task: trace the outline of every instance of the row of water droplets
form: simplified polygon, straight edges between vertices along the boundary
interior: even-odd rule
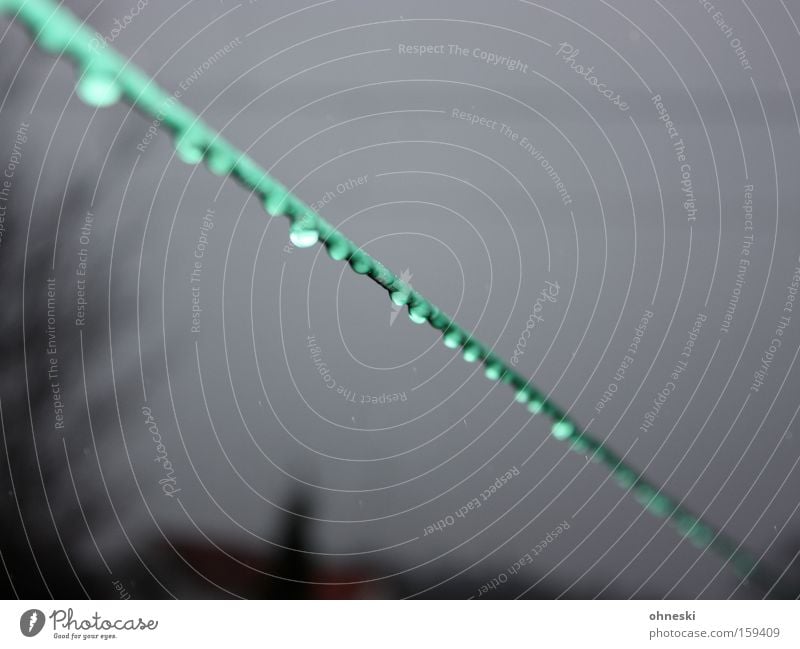
[[[209,130],[197,124],[175,136],[176,155],[187,164],[205,163],[209,170],[216,175],[235,175],[261,194],[265,210],[271,217],[284,216],[289,218],[289,240],[297,248],[309,248],[322,241],[329,256],[336,261],[347,261],[354,272],[380,279],[382,268],[337,231],[323,223],[320,217],[296,199],[289,190],[267,176],[256,167],[248,168],[248,159],[235,151],[226,149],[225,144]],[[409,286],[397,278],[388,289],[390,300],[396,305],[406,307],[410,321],[417,324],[429,324],[442,331],[442,344],[451,349],[460,349],[462,358],[468,363],[483,362],[486,379],[516,384],[515,400],[525,406],[530,413],[537,414],[543,411],[557,419],[551,426],[552,436],[563,441],[573,438],[572,449],[582,453],[592,453],[597,461],[602,447],[584,436],[576,435],[576,426],[548,400],[525,381],[519,381],[500,361]],[[105,108],[121,99],[123,90],[109,71],[85,69],[75,91],[86,104]],[[656,491],[640,484],[637,491],[647,496],[645,504],[655,511],[667,514],[665,504]],[[637,475],[622,469],[615,474],[624,486],[635,487]],[[327,236],[321,237],[323,230]]]
[[[368,276],[385,288],[394,304],[407,307],[408,316],[413,323],[428,323],[441,332],[444,346],[459,350],[465,362],[482,362],[486,378],[511,385],[515,392],[515,399],[533,414],[543,413],[552,419],[551,433],[556,439],[569,442],[572,449],[606,466],[620,485],[631,491],[646,509],[657,516],[666,517],[687,538],[700,548],[710,547],[730,562],[741,573],[746,575],[753,571],[755,564],[751,557],[733,541],[668,497],[599,441],[580,429],[550,400],[434,305],[361,249],[269,175],[254,161],[200,121],[197,116],[157,86],[151,78],[130,64],[110,47],[97,44],[97,40],[73,15],[49,0],[0,0],[0,13],[16,17],[27,27],[38,46],[56,56],[67,55],[73,60],[79,71],[76,93],[87,104],[97,107],[110,106],[124,97],[137,109],[165,125],[174,134],[176,155],[187,164],[205,163],[212,174],[231,176],[262,198],[265,210],[271,216],[287,216],[290,222],[289,237],[294,246],[307,249],[321,241],[332,259],[347,262],[356,273]]]

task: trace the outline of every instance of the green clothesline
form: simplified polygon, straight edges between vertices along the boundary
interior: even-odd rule
[[[542,413],[552,419],[551,433],[556,439],[569,443],[572,450],[591,456],[592,460],[606,466],[620,485],[631,492],[648,511],[659,517],[667,517],[672,525],[698,548],[712,550],[733,566],[737,573],[769,587],[772,583],[751,555],[736,542],[668,496],[599,440],[580,427],[552,401],[435,305],[350,240],[265,171],[260,165],[230,143],[111,47],[102,42],[71,13],[51,0],[0,0],[0,12],[22,23],[40,48],[54,55],[69,57],[80,71],[77,92],[82,100],[93,106],[109,106],[122,98],[145,115],[158,120],[174,134],[177,155],[188,164],[205,163],[213,174],[234,177],[240,184],[260,197],[268,214],[288,217],[290,221],[290,239],[297,247],[309,247],[321,240],[331,258],[348,262],[355,272],[367,276],[385,288],[396,305],[407,306],[409,318],[416,323],[427,323],[440,332],[446,347],[460,350],[465,361],[482,363],[487,378],[507,384],[514,390],[517,401],[533,413]]]

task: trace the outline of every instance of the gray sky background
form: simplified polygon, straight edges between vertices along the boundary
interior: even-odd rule
[[[798,72],[800,6],[795,2],[721,2],[709,13],[699,2],[320,2],[212,2],[148,3],[112,44],[304,198],[344,232],[510,360],[534,308],[539,315],[517,367],[636,466],[780,571],[787,566],[798,545],[798,353],[800,305],[784,311],[800,262]],[[167,131],[147,140],[148,120],[121,105],[96,111],[78,103],[72,68],[30,48],[26,34],[3,23],[0,46],[11,91],[1,112],[6,151],[23,119],[31,125],[14,191],[16,215],[0,253],[19,291],[28,220],[27,308],[40,315],[46,301],[45,275],[55,253],[67,431],[54,431],[52,408],[36,413],[34,424],[49,466],[63,472],[65,447],[83,501],[103,503],[89,522],[106,561],[121,560],[135,548],[160,535],[196,535],[198,529],[217,542],[262,549],[278,541],[281,513],[299,492],[308,498],[314,520],[311,550],[322,564],[378,567],[377,578],[403,572],[422,593],[459,574],[479,581],[500,574],[565,521],[570,526],[503,587],[501,597],[516,597],[541,576],[555,593],[692,597],[756,596],[715,557],[694,548],[618,488],[602,469],[548,436],[547,420],[528,416],[505,387],[495,385],[441,344],[432,328],[412,324],[376,286],[316,248],[289,248],[287,223],[270,218],[238,185],[177,161]],[[67,3],[104,37],[130,12],[131,1]],[[165,475],[141,409],[150,408],[173,466],[179,497],[165,497],[158,482]],[[89,572],[102,564],[84,526],[66,526],[69,552]],[[75,270],[82,247],[89,247],[87,324],[75,327]],[[514,467],[520,472],[479,507],[430,535],[424,530],[460,509]],[[680,360],[687,364],[651,426],[640,428]],[[51,497],[66,522],[75,508],[68,473]],[[644,314],[651,314],[624,379],[614,380]],[[623,111],[572,68],[581,64],[625,102]],[[776,336],[781,342],[760,387],[753,378]],[[206,236],[200,282],[189,281],[201,233]],[[95,218],[89,246],[80,245],[80,227],[88,210]],[[678,134],[671,138],[652,97],[659,95]],[[199,333],[192,331],[192,286],[198,287]],[[688,357],[681,355],[699,316],[703,323]],[[404,53],[415,45],[442,47],[423,55]],[[87,398],[99,451],[89,442]],[[694,204],[685,204],[681,180],[690,182]],[[738,300],[727,328],[724,317],[735,290]],[[602,410],[596,407],[611,383],[616,391]],[[542,157],[564,185],[566,205]],[[511,68],[489,63],[489,56],[513,59]],[[752,184],[752,221],[742,207]],[[28,353],[43,357],[40,332]],[[553,300],[536,301],[549,285]],[[210,209],[214,228],[201,228]]]

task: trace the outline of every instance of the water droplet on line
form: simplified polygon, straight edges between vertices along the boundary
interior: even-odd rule
[[[265,208],[271,216],[278,216],[282,214],[287,205],[288,194],[285,190],[276,188],[270,191],[266,197],[264,203]]]
[[[429,314],[430,314],[430,310],[427,306],[421,305],[416,305],[409,308],[409,317],[411,321],[417,324],[422,324],[426,322]]]
[[[534,398],[527,404],[527,410],[533,414],[537,414],[540,413],[543,407],[543,403],[540,399]]]
[[[371,266],[370,263],[363,253],[358,252],[351,255],[350,264],[355,273],[360,274],[365,274],[369,271]]]
[[[201,142],[190,135],[184,134],[177,139],[175,146],[177,156],[187,164],[196,164],[203,160],[204,154],[204,148]]]
[[[557,439],[562,440],[566,440],[574,434],[575,429],[573,424],[567,421],[562,420],[554,424],[551,429],[552,435]]]
[[[316,244],[319,239],[319,235],[317,231],[313,229],[309,229],[291,226],[289,236],[291,243],[300,248],[307,248]]]
[[[87,73],[80,80],[77,87],[77,93],[81,100],[90,105],[98,107],[105,107],[116,103],[120,98],[122,94],[121,89],[111,74],[103,73]]]
[[[487,379],[492,380],[499,380],[503,374],[503,369],[502,364],[496,362],[492,362],[487,365],[485,369],[484,373]]]
[[[401,291],[392,291],[390,294],[390,298],[395,305],[399,306],[404,306],[408,302],[409,298],[409,293],[406,291],[399,290]]]
[[[478,345],[473,343],[467,343],[464,348],[463,355],[464,360],[468,362],[475,362],[480,356],[480,349]]]
[[[346,240],[335,239],[331,238],[326,241],[327,252],[332,259],[339,261],[346,259],[350,253],[350,247]]]

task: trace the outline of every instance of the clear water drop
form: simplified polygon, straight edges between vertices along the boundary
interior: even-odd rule
[[[207,159],[207,164],[210,171],[216,175],[225,175],[231,172],[234,167],[236,162],[235,157],[227,152],[218,150],[212,150]]]
[[[531,398],[530,392],[527,388],[523,388],[518,390],[515,396],[515,400],[520,403],[527,403]]]
[[[614,478],[621,487],[628,488],[632,486],[636,481],[636,476],[634,472],[629,469],[620,466],[614,473]]]
[[[659,494],[654,497],[647,506],[647,509],[655,515],[661,517],[666,517],[672,512],[673,508],[669,499]]]
[[[184,133],[176,139],[175,147],[177,156],[184,162],[191,165],[196,164],[202,161],[205,154],[205,147],[200,139],[190,133]]]
[[[562,420],[552,425],[551,432],[554,437],[559,440],[566,440],[574,434],[575,430],[574,425],[567,421]]]
[[[544,404],[540,399],[534,398],[527,405],[527,410],[533,414],[537,414],[540,413],[542,409]]]
[[[470,362],[475,362],[480,356],[480,349],[477,345],[473,344],[467,344],[464,349],[463,353],[463,357],[465,361]]]
[[[69,43],[73,35],[69,30],[55,23],[55,21],[50,21],[38,34],[36,40],[37,45],[46,51],[55,54],[60,54]],[[0,10],[4,7],[0,1]]]
[[[699,523],[689,534],[688,537],[691,543],[696,547],[701,549],[710,545],[714,539],[715,535],[714,531],[707,526]]]
[[[350,264],[355,273],[364,274],[368,273],[371,267],[370,263],[363,255],[363,253],[355,253],[350,260]]]
[[[326,243],[328,253],[331,258],[337,261],[345,260],[349,256],[350,250],[350,246],[344,241],[329,239]]]
[[[499,364],[491,364],[486,367],[484,373],[487,379],[494,380],[498,380],[502,376],[503,372],[502,366]]]
[[[272,216],[279,216],[287,206],[288,202],[287,200],[288,194],[285,190],[279,189],[274,189],[269,192],[264,202],[267,212]]]
[[[104,107],[109,106],[117,102],[120,98],[122,94],[121,88],[116,82],[112,75],[105,73],[87,73],[80,80],[77,87],[77,94],[86,104],[97,107]]]
[[[417,305],[409,308],[409,317],[411,321],[417,324],[422,324],[427,322],[427,319],[430,313],[430,309],[426,306],[422,305]]]
[[[454,331],[450,331],[445,333],[443,337],[443,342],[445,346],[451,349],[455,349],[461,344],[462,336],[458,332]]]
[[[311,229],[299,228],[291,227],[289,237],[292,244],[300,248],[307,248],[316,244],[320,238],[317,230]]]
[[[402,291],[392,291],[390,294],[390,298],[395,305],[400,306],[404,306],[408,302],[409,298],[409,292],[400,290]]]

